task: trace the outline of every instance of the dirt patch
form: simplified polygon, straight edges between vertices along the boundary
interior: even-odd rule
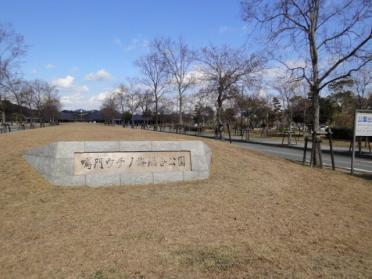
[[[58,141],[75,140],[167,140],[196,139],[191,137],[91,124],[72,124],[0,135],[0,270],[2,278],[212,278],[281,277],[352,277],[367,278],[372,276],[372,181],[341,173],[304,167],[283,160],[212,140],[203,140],[211,147],[213,154],[211,178],[206,181],[156,185],[101,188],[94,189],[85,187],[71,188],[56,187],[49,184],[23,160],[22,155],[26,149]]]

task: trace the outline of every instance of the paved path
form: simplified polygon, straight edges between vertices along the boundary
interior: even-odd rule
[[[277,156],[294,161],[298,161],[302,162],[303,156],[303,150],[293,148],[272,146],[259,144],[260,143],[254,143],[232,142],[235,144],[245,148],[259,151]],[[360,158],[356,158],[354,163],[354,167],[355,171],[368,173],[372,173],[372,160],[368,159]],[[336,168],[338,168],[350,170],[351,160],[350,156],[335,154],[335,162]],[[323,163],[327,166],[331,166],[331,157],[329,153],[323,152],[322,159],[323,157]],[[310,156],[310,152],[307,152],[307,159],[309,160]]]
[[[286,145],[281,145],[281,141],[273,139],[265,139],[257,138],[253,139],[249,142],[245,142],[241,140],[241,137],[234,136],[232,139],[232,143],[248,149],[250,149],[266,153],[293,161],[302,162],[303,158],[303,142],[289,147]],[[347,147],[334,147],[335,155],[334,154],[336,168],[350,171],[351,161],[351,155]],[[372,154],[366,153],[361,157],[356,157],[354,164],[354,170],[357,172],[372,174]],[[331,166],[331,157],[329,151],[329,145],[323,143],[322,148],[325,152],[322,153],[323,164],[326,166]],[[202,133],[201,137],[214,138],[213,134],[207,133]],[[307,162],[309,162],[310,156],[310,151],[307,154]],[[195,136],[195,132],[190,132],[189,135]],[[311,148],[311,144],[309,144],[309,148]]]

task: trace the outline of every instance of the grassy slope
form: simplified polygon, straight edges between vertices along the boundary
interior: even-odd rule
[[[100,188],[66,188],[50,186],[20,157],[25,149],[62,140],[140,140],[147,139],[160,140],[191,138],[145,131],[84,124],[72,124],[8,134],[0,135],[0,273],[2,278],[139,278],[169,278],[284,277],[372,277],[372,186],[370,181],[326,170],[316,170],[219,142],[206,140],[213,152],[212,175],[208,181],[162,185]]]

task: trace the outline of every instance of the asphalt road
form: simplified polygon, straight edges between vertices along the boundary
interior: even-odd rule
[[[302,163],[303,157],[303,149],[283,147],[279,143],[278,146],[261,143],[257,142],[253,143],[242,142],[233,140],[232,144],[238,145],[245,148],[258,151],[290,160],[300,162]],[[372,174],[372,159],[366,158],[360,158],[356,157],[354,163],[354,171],[361,173]],[[351,163],[351,156],[348,154],[341,154],[335,153],[334,157],[335,161],[335,165],[336,169],[340,169],[350,171]],[[330,153],[324,152],[322,154],[323,165],[330,167],[332,166]],[[203,133],[203,137],[213,138],[212,134]],[[309,164],[310,156],[310,151],[307,154],[307,161]],[[343,151],[347,150],[349,148],[337,148]],[[189,135],[194,135],[196,134],[190,131]]]
[[[262,152],[266,153],[283,158],[295,161],[299,161],[302,162],[303,156],[303,150],[295,149],[291,148],[263,145],[256,143],[252,143],[234,142],[232,143],[245,148]],[[354,170],[358,172],[368,173],[372,173],[372,160],[365,159],[359,158],[355,158],[354,165]],[[335,164],[336,168],[350,170],[351,162],[350,156],[335,154]],[[323,164],[327,166],[331,166],[331,158],[330,154],[323,152],[322,156]],[[307,154],[307,159],[309,162],[310,156],[310,151]]]

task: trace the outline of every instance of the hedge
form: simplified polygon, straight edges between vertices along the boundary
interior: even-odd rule
[[[351,128],[331,128],[332,132],[332,138],[335,139],[340,139],[351,140],[353,137],[353,129]]]

